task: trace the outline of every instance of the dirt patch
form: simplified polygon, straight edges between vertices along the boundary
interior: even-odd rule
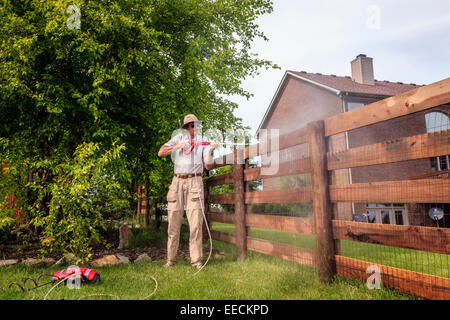
[[[134,249],[122,249],[112,248],[108,249],[97,247],[91,251],[92,254],[91,261],[102,257],[106,255],[121,255],[127,257],[130,261],[134,261],[138,256],[145,253],[154,261],[166,261],[167,257],[167,249],[154,247]],[[28,258],[40,258],[39,255],[38,248],[30,249],[18,252],[18,246],[10,245],[0,245],[0,249],[1,253],[0,260],[13,259],[24,260]],[[181,243],[178,254],[178,259],[183,259],[190,260],[189,249],[189,245]],[[63,255],[54,253],[56,254],[48,254],[46,257],[55,259],[56,262]],[[209,248],[204,249],[204,256],[206,257],[209,252]]]
[[[93,245],[91,253],[92,253],[90,261],[100,258],[106,255],[121,255],[127,257],[132,263],[140,255],[145,253],[154,261],[166,261],[167,257],[167,249],[166,240],[156,246],[146,247],[138,247],[134,249],[117,249],[119,244],[119,231],[116,229],[102,232],[102,237],[110,247],[108,250],[104,245]],[[13,259],[24,260],[28,258],[40,258],[39,254],[40,244],[33,244],[26,247],[25,246],[9,244],[0,245],[0,260]],[[180,243],[178,255],[178,259],[184,259],[190,262],[189,247],[189,230],[187,226],[183,225],[180,239]],[[62,257],[62,253],[50,253],[46,255],[46,257],[55,259],[56,262]],[[162,224],[162,230],[158,231],[166,237],[166,225]],[[206,257],[209,253],[209,247],[204,249],[204,257]]]
[[[121,255],[127,257],[130,261],[134,261],[138,256],[145,253],[154,261],[166,261],[167,257],[167,248],[162,248],[152,247],[150,248],[128,249],[118,249],[114,248],[108,249],[92,249],[92,255],[91,260],[94,260],[110,254]],[[186,244],[180,244],[180,246],[178,254],[179,258],[189,259],[189,246]]]

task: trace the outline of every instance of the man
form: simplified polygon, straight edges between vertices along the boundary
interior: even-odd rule
[[[213,153],[219,144],[213,143],[209,145],[200,145],[192,147],[190,140],[201,141],[208,141],[200,135],[201,123],[194,114],[188,114],[184,119],[182,129],[185,129],[184,134],[178,134],[160,148],[158,155],[160,157],[171,155],[174,157],[174,175],[167,195],[168,207],[168,229],[167,262],[165,267],[169,267],[176,263],[176,257],[179,244],[180,232],[185,206],[190,232],[190,240],[189,244],[191,265],[199,270],[202,266],[203,253],[202,248],[202,241],[203,207],[204,195],[202,175],[204,166],[207,171],[214,167]]]

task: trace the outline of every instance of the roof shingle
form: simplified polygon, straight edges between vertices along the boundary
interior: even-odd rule
[[[418,88],[421,85],[411,84],[406,84],[399,82],[379,81],[375,79],[375,85],[367,85],[358,83],[354,81],[348,76],[325,75],[318,73],[308,73],[304,71],[299,72],[295,71],[286,71],[288,72],[307,79],[340,91],[370,94],[391,96],[395,95]]]

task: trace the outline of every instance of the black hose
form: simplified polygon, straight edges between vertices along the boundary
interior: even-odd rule
[[[37,281],[39,284],[39,282],[41,278],[41,277],[46,276],[53,277],[53,274],[41,274],[37,277]]]
[[[52,281],[39,285],[39,282],[42,277],[48,276],[53,277],[53,275],[47,274],[41,274],[35,279],[31,277],[28,277],[24,280],[22,285],[18,282],[15,281],[10,283],[8,286],[8,289],[12,289],[10,288],[15,285],[21,289],[22,291],[23,292],[33,290],[35,289],[49,284],[53,282]],[[34,287],[30,288],[26,288],[27,281],[32,281],[34,285]],[[7,292],[6,291],[4,288],[0,287],[0,288],[3,292]]]
[[[17,285],[22,291],[23,292],[25,292],[24,286],[23,288],[18,282],[11,282],[8,287],[9,290],[13,285]]]
[[[29,280],[33,281],[33,282],[36,288],[38,285],[38,281],[37,281],[31,277],[29,277],[25,279],[23,283],[23,287],[25,288],[26,286],[26,282]]]

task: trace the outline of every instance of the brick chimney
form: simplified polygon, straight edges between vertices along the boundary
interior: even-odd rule
[[[371,85],[375,85],[374,76],[373,62],[373,58],[368,57],[364,54],[359,54],[351,63],[352,80],[358,83],[362,84]]]

